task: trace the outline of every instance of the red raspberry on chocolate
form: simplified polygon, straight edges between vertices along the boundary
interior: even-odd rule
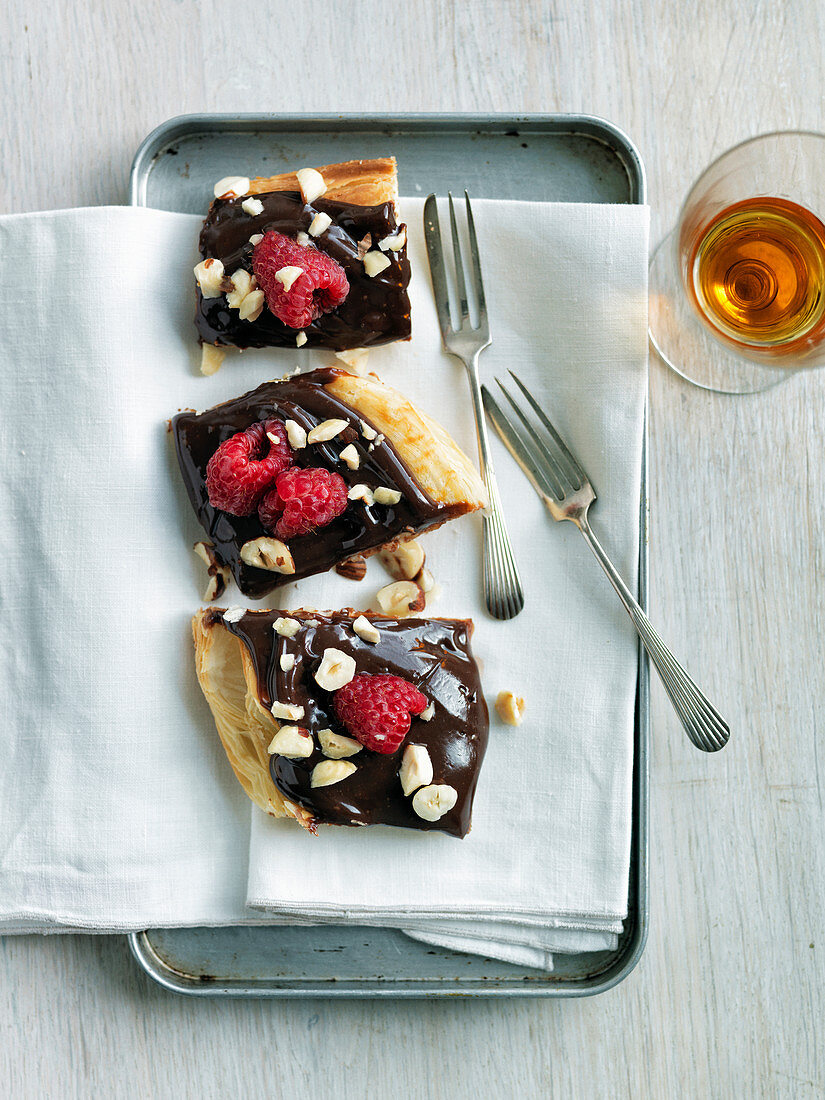
[[[419,715],[428,705],[428,699],[406,680],[393,675],[360,673],[334,694],[334,705],[337,716],[352,736],[367,748],[378,753],[389,754],[396,752],[409,732],[411,721],[410,714]]]
[[[263,494],[275,483],[277,476],[292,464],[292,451],[288,442],[284,425],[277,418],[259,422],[225,440],[214,453],[207,464],[206,485],[209,503],[215,508],[240,517],[254,513]]]
[[[263,290],[268,309],[286,325],[295,329],[304,329],[313,321],[341,305],[349,293],[349,284],[343,268],[333,259],[319,250],[300,245],[289,237],[275,231],[268,231],[253,249],[252,264],[258,286]],[[276,277],[278,272],[289,267],[300,268],[302,272],[289,286],[288,291],[282,280]]]
[[[259,505],[259,517],[264,527],[275,532],[278,537],[285,540],[308,533],[320,527],[326,526],[346,509],[348,500],[346,484],[341,476],[324,468],[304,468],[292,467],[277,477],[275,488],[266,494]]]

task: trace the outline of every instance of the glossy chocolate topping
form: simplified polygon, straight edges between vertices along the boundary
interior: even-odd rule
[[[342,350],[381,344],[410,337],[410,304],[406,290],[411,275],[405,247],[398,252],[386,251],[390,266],[374,277],[366,276],[358,245],[369,234],[374,249],[382,238],[396,233],[399,228],[391,202],[376,206],[358,206],[321,198],[307,205],[298,192],[269,192],[254,196],[264,205],[262,213],[252,216],[241,209],[244,198],[218,199],[212,204],[200,236],[200,256],[221,259],[227,278],[242,268],[252,273],[252,236],[274,230],[294,239],[299,231],[306,232],[316,213],[323,212],[332,217],[332,224],[320,237],[312,239],[312,245],[327,254],[345,269],[350,288],[347,298],[337,309],[319,318],[306,328],[307,346]],[[265,307],[257,321],[240,320],[238,309],[229,309],[224,295],[206,300],[198,289],[195,323],[202,341],[241,348],[280,346],[295,348],[297,331],[285,325]]]
[[[472,802],[488,738],[488,713],[470,643],[473,625],[469,620],[427,619],[398,620],[370,614],[381,636],[377,644],[367,643],[354,633],[351,623],[358,612],[247,612],[238,623],[226,623],[217,609],[209,612],[209,622],[222,625],[244,641],[255,665],[260,701],[269,708],[274,700],[305,707],[305,716],[296,723],[314,733],[326,728],[348,735],[335,714],[332,694],[321,689],[313,677],[326,648],[333,647],[354,656],[358,673],[389,673],[407,679],[434,703],[434,715],[429,722],[413,716],[409,735],[395,754],[378,754],[365,748],[349,759],[357,770],[345,779],[327,787],[311,788],[310,775],[315,765],[325,758],[317,745],[311,757],[297,761],[274,755],[269,768],[274,782],[284,797],[308,809],[319,823],[354,825],[381,824],[442,831],[462,838],[470,828]],[[425,744],[433,765],[433,783],[450,784],[458,793],[456,806],[437,822],[424,821],[412,810],[412,797],[404,796],[398,776],[404,748],[407,743]],[[273,624],[280,615],[295,617],[303,624],[294,638],[285,638],[273,632]],[[294,668],[285,673],[279,665],[282,653],[296,656]]]
[[[275,587],[326,570],[353,555],[373,551],[409,528],[419,532],[461,513],[462,509],[435,502],[423,491],[388,439],[377,443],[372,451],[362,433],[359,414],[323,388],[341,372],[331,367],[265,384],[241,397],[202,413],[182,412],[171,421],[178,458],[190,501],[221,562],[229,566],[241,591],[250,598],[260,599]],[[308,430],[326,419],[343,419],[351,425],[327,443],[310,444],[292,454],[296,466],[322,466],[339,473],[348,485],[384,486],[402,492],[398,505],[375,504],[368,506],[361,500],[350,501],[343,514],[316,532],[288,540],[295,564],[295,574],[287,576],[250,566],[241,560],[240,551],[245,542],[268,534],[256,516],[238,517],[215,509],[209,504],[205,481],[208,460],[223,441],[257,422],[273,418],[292,419]],[[349,443],[354,445],[360,457],[360,467],[353,471],[337,457]]]

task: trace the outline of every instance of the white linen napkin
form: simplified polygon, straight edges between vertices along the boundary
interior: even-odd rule
[[[486,692],[512,688],[528,700],[524,726],[512,730],[494,721],[471,833],[466,840],[395,830],[322,830],[318,839],[252,811],[228,767],[193,676],[188,624],[204,580],[189,547],[200,533],[184,496],[164,424],[178,406],[208,407],[295,367],[329,361],[324,353],[262,352],[231,356],[218,376],[200,377],[191,321],[191,276],[199,218],[144,210],[104,208],[0,217],[0,338],[4,355],[0,452],[3,462],[0,600],[3,775],[0,820],[0,930],[125,930],[162,925],[348,920],[406,927],[415,936],[549,967],[552,951],[610,946],[626,912],[635,643],[618,603],[574,530],[553,526],[510,458],[497,446],[499,478],[525,581],[528,609],[512,624],[494,624],[483,612],[479,589],[480,525],[475,517],[458,521],[427,539],[428,559],[444,593],[432,613],[475,617]],[[635,575],[640,450],[645,379],[647,212],[638,207],[475,203],[495,345],[481,357],[486,376],[516,365],[576,448],[600,492],[597,519],[613,558],[630,582]],[[473,430],[462,369],[441,354],[420,238],[421,202],[404,204],[412,233],[414,341],[372,353],[367,365],[432,411],[473,454]],[[365,601],[385,579],[375,563],[361,586],[332,575],[293,585],[278,603],[323,608]]]

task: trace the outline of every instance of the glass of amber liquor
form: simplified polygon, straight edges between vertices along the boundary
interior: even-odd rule
[[[825,365],[825,135],[806,132],[782,132],[760,136],[734,147],[713,163],[695,183],[683,205],[676,229],[656,249],[650,267],[650,335],[652,344],[669,366],[696,385],[724,393],[748,393],[768,389],[799,369]]]

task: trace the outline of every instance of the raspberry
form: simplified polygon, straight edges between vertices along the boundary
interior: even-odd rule
[[[289,467],[292,461],[292,452],[286,437],[284,425],[276,418],[253,424],[244,431],[237,433],[222,443],[209,460],[206,472],[206,484],[209,503],[215,508],[240,517],[253,514],[261,497],[275,481],[278,475]]]
[[[285,324],[294,329],[303,329],[320,316],[335,309],[346,299],[350,288],[344,269],[330,257],[314,248],[307,248],[278,232],[269,230],[255,247],[252,256],[253,269],[259,287],[263,290],[267,305],[271,312]],[[298,276],[287,291],[276,273],[284,267],[300,267],[303,273]]]
[[[426,697],[407,681],[399,677],[387,674],[373,675],[361,672],[334,694],[334,705],[337,716],[351,734],[368,749],[383,754],[396,753],[409,731],[411,722],[410,714],[419,715],[429,705]]]
[[[259,517],[264,527],[274,531],[279,538],[286,540],[327,525],[344,511],[348,503],[346,483],[338,473],[321,468],[303,468],[293,467],[278,475],[275,489],[266,493],[259,506]]]

